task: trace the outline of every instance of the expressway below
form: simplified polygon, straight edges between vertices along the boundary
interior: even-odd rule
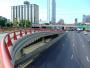
[[[81,33],[74,31],[70,31],[72,32],[66,32],[64,36],[56,43],[49,48],[43,52],[42,51],[41,55],[37,58],[36,59],[33,63],[29,64],[26,68],[90,68],[90,35],[89,31],[87,35],[86,36],[83,32],[79,32]]]

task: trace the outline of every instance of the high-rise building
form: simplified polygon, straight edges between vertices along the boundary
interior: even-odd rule
[[[50,7],[51,3],[50,5],[50,0],[47,0],[47,21],[49,24],[50,20]]]
[[[38,24],[39,22],[39,6],[35,4],[31,4],[31,20],[33,24]]]
[[[83,23],[90,23],[90,15],[83,15]]]
[[[32,22],[33,23],[38,24],[39,22],[39,6],[35,4],[28,4],[30,3],[26,1],[25,0],[24,5],[12,6],[11,7],[11,17],[13,22],[17,20],[19,22],[21,20],[28,20]]]
[[[78,23],[78,19],[76,17],[75,20],[74,24],[77,24]]]
[[[50,23],[55,23],[56,21],[56,1],[54,0],[47,0],[47,21]]]
[[[56,1],[54,0],[52,0],[52,16],[51,23],[55,23],[56,21]]]

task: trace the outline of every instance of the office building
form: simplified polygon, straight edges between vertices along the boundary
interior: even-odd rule
[[[77,24],[78,23],[78,19],[76,17],[75,20],[74,24]]]
[[[54,0],[47,0],[47,21],[52,24],[56,22],[56,1]]]
[[[51,15],[50,17],[51,13],[50,15],[50,7],[51,9],[50,4],[51,6],[50,1],[51,0],[47,0],[47,22],[50,23],[50,21]]]
[[[18,21],[22,20],[28,20],[32,22],[33,23],[38,24],[39,22],[39,6],[35,4],[30,4],[30,3],[26,1],[25,0],[24,5],[12,6],[11,7],[11,17],[13,22],[16,21],[20,22]]]
[[[56,1],[54,0],[52,0],[52,16],[51,23],[55,23],[56,21]]]
[[[38,24],[39,22],[39,6],[35,4],[31,4],[31,20],[33,24]]]
[[[83,15],[83,23],[90,23],[90,15]]]

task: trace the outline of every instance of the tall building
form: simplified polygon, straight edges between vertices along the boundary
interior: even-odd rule
[[[51,23],[55,23],[56,21],[56,1],[54,0],[52,0],[52,16]]]
[[[77,24],[78,23],[78,19],[76,17],[75,20],[74,24]]]
[[[38,24],[39,22],[39,6],[35,4],[31,4],[31,20],[33,24]]]
[[[56,21],[56,1],[54,0],[47,0],[47,21],[50,23],[55,23]]]
[[[90,15],[83,15],[83,23],[90,23]]]
[[[50,5],[50,0],[47,0],[47,21],[49,24],[50,20],[50,7],[51,3]]]
[[[28,20],[32,22],[33,23],[38,24],[39,22],[39,6],[35,4],[30,4],[30,3],[26,1],[25,0],[24,5],[12,6],[11,7],[11,17],[13,22],[16,21],[20,22],[18,21],[22,20]]]

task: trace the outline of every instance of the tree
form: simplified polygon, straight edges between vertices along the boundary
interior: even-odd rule
[[[64,30],[64,27],[62,27],[62,30]]]
[[[21,27],[25,27],[26,28],[31,26],[31,22],[28,20],[20,20],[19,26]]]
[[[12,22],[8,22],[10,23],[6,23],[6,27],[13,27],[13,26]]]
[[[86,28],[83,28],[83,32],[85,29]]]
[[[19,27],[19,21],[16,19],[14,19],[13,24],[14,27]]]
[[[58,22],[58,24],[63,25],[64,24],[64,20],[62,19],[61,18]]]
[[[1,29],[3,26],[4,28],[7,22],[7,19],[4,17],[0,16],[0,25]]]

